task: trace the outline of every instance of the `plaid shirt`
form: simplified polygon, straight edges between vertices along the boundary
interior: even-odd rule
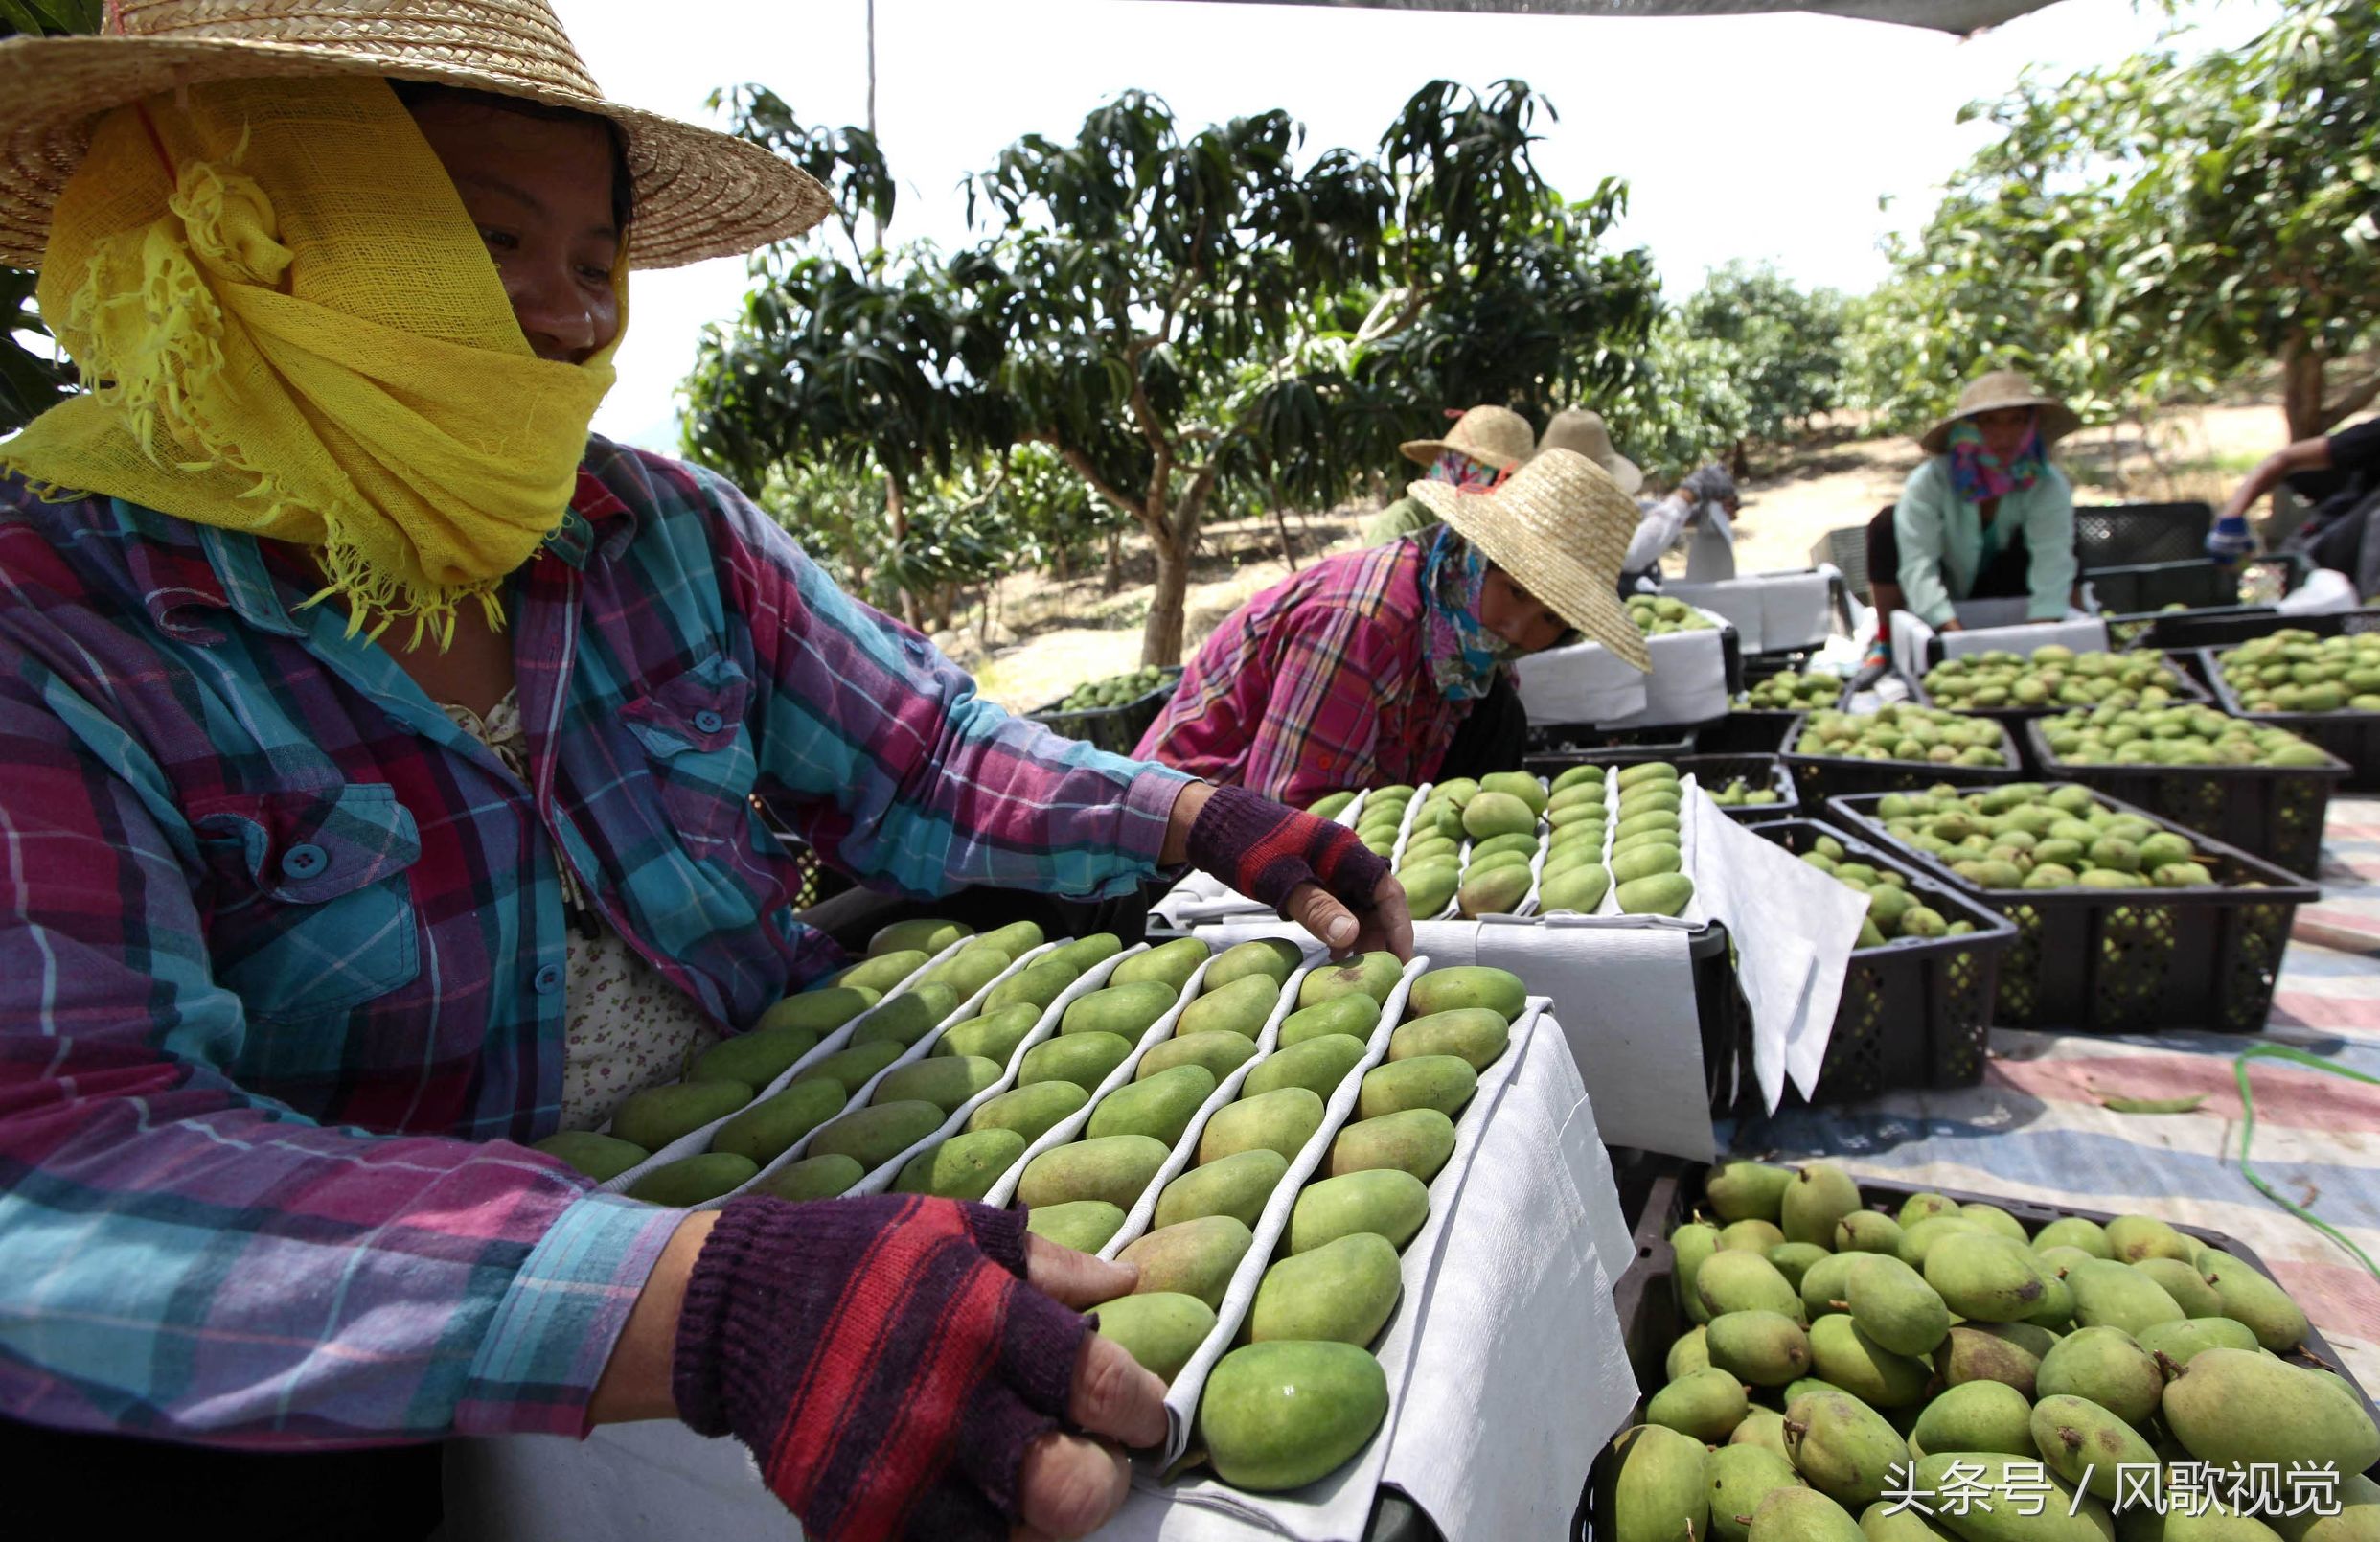
[[[99,497],[52,505],[0,484],[0,1408],[40,1423],[272,1448],[507,1431],[576,1432],[628,1310],[679,1213],[610,1197],[522,1145],[556,1129],[563,1058],[565,923],[554,842],[606,919],[713,1019],[736,1027],[840,956],[787,909],[799,875],[751,812],[757,791],[840,866],[917,894],[976,882],[1087,895],[1124,891],[1152,870],[1179,778],[1059,739],[991,705],[926,639],[838,592],[778,528],[715,477],[593,440],[569,514],[507,597],[531,761],[526,786],[329,607],[301,609],[307,587],[253,539]]]
[[[1256,596],[1226,619],[1198,651],[1170,704],[1142,738],[1135,754],[1301,808],[1332,791],[1424,781],[1434,773],[1471,703],[1447,700],[1430,676],[1425,650],[1421,545],[1405,540],[1323,560]]]

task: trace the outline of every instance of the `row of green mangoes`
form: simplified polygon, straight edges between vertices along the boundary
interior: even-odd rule
[[[1829,710],[1814,711],[1805,716],[1793,751],[1799,755],[1993,768],[2008,766],[2003,730],[1993,721],[1909,702],[1888,703],[1869,715]]]
[[[1136,670],[1104,678],[1078,685],[1063,701],[1060,710],[1075,711],[1122,705],[1149,693],[1164,683],[1163,670],[1155,666],[1145,666]]]
[[[1539,880],[1538,911],[1596,913],[1608,893],[1621,913],[1679,915],[1693,898],[1693,881],[1682,872],[1682,833],[1684,793],[1678,770],[1668,762],[1644,762],[1609,771],[1599,766],[1576,766],[1562,771],[1553,783],[1552,825]],[[1605,815],[1615,795],[1615,817]]]
[[[2309,1325],[2276,1281],[2151,1216],[2057,1219],[2031,1232],[2003,1208],[1919,1192],[1891,1212],[1866,1205],[1851,1176],[1824,1162],[1793,1169],[1739,1161],[1710,1169],[1704,1197],[1709,1211],[1673,1231],[1673,1286],[1691,1329],[1668,1346],[1663,1385],[1603,1466],[1602,1503],[1620,1542],[2112,1542],[2120,1469],[2130,1467],[2155,1494],[2172,1462],[2314,1464],[2355,1475],[2380,1457],[2380,1435],[2348,1383],[2297,1359]],[[1892,1513],[1888,1493],[1941,1494],[1963,1486],[1980,1504]],[[2254,1517],[2231,1514],[2217,1530],[2225,1542],[2285,1542]],[[2380,1520],[2380,1488],[2349,1479],[2343,1494],[2367,1529]],[[2124,1511],[2127,1535],[2138,1521],[2154,1539],[2160,1517]],[[2319,1541],[2346,1542],[2371,1533],[2349,1527]]]
[[[1924,675],[1924,687],[1939,705],[1955,708],[1988,709],[2058,705],[2082,708],[2100,704],[2161,708],[2189,689],[2158,654],[2144,653],[2077,652],[2056,644],[2036,651],[2029,658],[2002,650],[1946,659]]]
[[[1714,630],[1716,623],[1690,605],[1675,598],[1634,595],[1627,598],[1626,606],[1631,621],[1647,636],[1692,631]]]
[[[2085,786],[2017,783],[1979,793],[1942,787],[1920,793],[1885,794],[1874,807],[1874,816],[1895,840],[1937,858],[1963,879],[1986,890],[2219,886],[2219,881],[2187,834],[2167,825],[2117,810]]]
[[[1521,980],[1503,970],[1470,967],[1426,972],[1412,982],[1406,1021],[1391,1032],[1385,1060],[1364,1072],[1352,1118],[1336,1135],[1320,1173],[1298,1193],[1277,1246],[1234,1332],[1245,1346],[1219,1359],[1202,1389],[1199,1418],[1208,1460],[1224,1482],[1253,1492],[1299,1488],[1337,1468],[1370,1440],[1386,1412],[1385,1377],[1368,1349],[1385,1327],[1402,1293],[1399,1254],[1430,1215],[1429,1183],[1453,1152],[1455,1119],[1472,1098],[1479,1073],[1502,1055],[1526,999]],[[1169,1384],[1218,1328],[1227,1288],[1254,1241],[1254,1231],[1292,1162],[1321,1127],[1326,1100],[1366,1053],[1366,1035],[1331,1032],[1302,1037],[1255,1063],[1234,1102],[1218,1110],[1199,1133],[1196,1162],[1160,1193],[1152,1229],[1117,1254],[1142,1270],[1134,1294],[1095,1307],[1099,1330]],[[1353,966],[1308,975],[1298,1015],[1355,1001],[1380,1010],[1398,978],[1393,959],[1377,955]],[[1061,1219],[1054,1212],[1078,1200],[1033,1210],[1030,1224],[1041,1230]],[[1067,1147],[1035,1158],[1036,1169]]]
[[[1765,780],[1756,785],[1749,778],[1740,775],[1730,778],[1723,787],[1709,794],[1715,804],[1725,807],[1767,806],[1778,804],[1783,799],[1775,787]]]
[[[2359,633],[2320,638],[2300,629],[2289,629],[2232,647],[2219,656],[2218,664],[2226,683],[2246,710],[2257,712],[2380,711],[2380,636]]]
[[[1550,825],[1555,795],[1537,776],[1514,771],[1433,784],[1407,829],[1397,870],[1413,914],[1424,917],[1441,915],[1452,901],[1463,918],[1516,912],[1534,885],[1534,864],[1544,838],[1540,831]],[[1590,822],[1585,808],[1565,817],[1600,841],[1602,816],[1598,798]]]
[[[1977,929],[1970,920],[1950,921],[1909,890],[1906,877],[1895,869],[1854,859],[1842,842],[1831,836],[1819,835],[1799,859],[1865,896],[1869,906],[1856,946],[1862,949],[1879,947],[1902,938],[1929,939],[1970,934]]]
[[[2283,728],[2258,725],[2206,706],[2191,705],[2154,710],[2107,707],[2052,716],[2038,725],[2044,741],[2057,761],[2073,764],[2316,767],[2331,766],[2331,757],[2306,740]]]
[[[1757,681],[1739,694],[1730,704],[1731,711],[1798,711],[1835,705],[1842,697],[1846,682],[1839,676],[1814,673],[1781,673]]]

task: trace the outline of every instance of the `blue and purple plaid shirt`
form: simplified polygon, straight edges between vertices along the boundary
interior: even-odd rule
[[[11,479],[0,494],[0,1409],[43,1424],[280,1449],[522,1430],[574,1434],[632,1300],[680,1214],[608,1196],[522,1145],[556,1129],[563,1059],[565,923],[555,845],[611,925],[719,1023],[737,1028],[840,957],[788,909],[799,876],[749,807],[757,792],[838,866],[916,894],[980,883],[1083,895],[1117,893],[1153,870],[1180,776],[1057,738],[991,705],[925,638],[839,592],[777,526],[714,476],[593,440],[569,514],[507,595],[532,772],[525,786],[331,607],[304,608],[305,580],[255,540],[103,498],[46,504]]]

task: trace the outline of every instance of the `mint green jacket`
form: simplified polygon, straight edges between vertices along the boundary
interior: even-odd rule
[[[1934,627],[1954,619],[1954,602],[1969,598],[1984,555],[1984,537],[1976,505],[1959,497],[1953,490],[1946,454],[1928,458],[1910,477],[1897,503],[1894,523],[1898,542],[1899,577],[1907,608]],[[2056,620],[2065,615],[2076,576],[2071,486],[2057,467],[2048,466],[2030,489],[2002,497],[1994,524],[2002,537],[2022,533],[2029,554],[2027,617],[2032,620]]]

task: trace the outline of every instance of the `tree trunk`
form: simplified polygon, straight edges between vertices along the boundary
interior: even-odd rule
[[[1273,516],[1281,546],[1284,563],[1292,573],[1298,571],[1298,564],[1285,512],[1277,500],[1273,507]]]
[[[1751,471],[1746,439],[1739,439],[1734,442],[1731,453],[1730,474],[1739,482],[1749,479]]]
[[[1062,585],[1071,582],[1069,547],[1062,542],[1056,547],[1054,567],[1056,576]]]
[[[1190,553],[1196,538],[1194,529],[1176,533],[1170,541],[1153,530],[1150,534],[1156,560],[1156,588],[1145,625],[1141,664],[1148,667],[1179,663],[1184,642],[1186,615],[1186,590],[1190,568]]]
[[[1105,566],[1103,576],[1104,592],[1114,594],[1123,587],[1123,573],[1120,531],[1111,528],[1105,535]]]
[[[905,550],[908,533],[908,526],[904,491],[900,478],[888,472],[886,476],[886,504],[892,537],[896,548]],[[902,617],[914,629],[922,626],[922,613],[919,598],[909,587],[904,585],[901,592]]]
[[[2333,424],[2326,419],[2323,406],[2325,358],[2319,347],[2308,345],[2299,338],[2292,338],[2282,351],[2283,404],[2290,441],[2295,442],[2322,436]]]

